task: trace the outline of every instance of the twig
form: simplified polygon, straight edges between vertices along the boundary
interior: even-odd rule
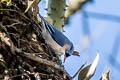
[[[58,77],[54,75],[43,74],[45,73],[41,73],[35,72],[37,73],[34,72],[32,73],[25,73],[13,76],[12,76],[8,79],[12,79],[18,77],[29,75],[34,75],[35,76],[37,74],[42,76],[51,77]]]
[[[0,21],[0,25],[1,27],[6,33],[9,38],[10,42],[10,46],[9,44],[11,52],[15,55],[14,48],[13,49],[14,45],[12,41],[8,32],[6,28],[6,26],[4,26]]]
[[[24,13],[22,13],[12,9],[0,9],[0,11],[9,11],[14,12],[18,14],[28,20],[31,20],[25,16]]]
[[[22,50],[15,47],[16,48],[14,48],[17,53],[23,53],[19,55],[21,55],[32,60],[40,63],[43,64],[53,67],[56,69],[60,70],[64,72],[64,71],[63,67],[62,67],[54,62],[53,61],[49,61],[45,59],[43,59],[39,57],[35,56],[32,54],[27,53],[22,51]]]
[[[73,80],[76,76],[81,70],[85,65],[87,63],[85,62],[80,68],[73,76],[72,78]]]
[[[84,4],[90,1],[93,1],[91,0],[71,0],[69,4],[68,3],[68,8],[65,13],[65,24],[67,24],[70,16],[72,15],[82,8]]]

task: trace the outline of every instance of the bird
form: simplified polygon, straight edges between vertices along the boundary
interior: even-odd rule
[[[61,32],[56,29],[52,24],[49,24],[39,13],[39,16],[41,20],[42,28],[42,32],[43,38],[44,38],[46,43],[52,48],[59,57],[60,59],[60,56],[64,54],[64,63],[66,59],[66,58],[72,55],[74,55],[79,56],[79,52],[75,51],[74,52],[74,47],[72,42]]]

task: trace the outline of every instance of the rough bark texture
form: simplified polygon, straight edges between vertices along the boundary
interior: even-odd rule
[[[64,25],[64,19],[65,7],[66,3],[65,0],[48,0],[48,8],[47,12],[49,17],[53,20],[53,24],[56,28],[58,30],[62,32],[64,30],[62,29]]]
[[[29,12],[24,14],[24,10],[25,11],[27,5],[25,0],[12,0],[12,5],[10,6],[5,5],[8,3],[4,2],[0,2],[0,80],[2,79],[11,80],[53,80],[71,80],[70,76],[65,72],[64,68],[61,64],[61,62],[54,52],[45,42],[41,34],[41,23],[37,21],[36,17],[33,16],[31,11],[27,11]]]

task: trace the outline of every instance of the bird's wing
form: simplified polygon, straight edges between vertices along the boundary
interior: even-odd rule
[[[51,35],[53,35],[55,33],[54,28],[54,26],[53,26],[46,21],[45,20],[46,28]]]

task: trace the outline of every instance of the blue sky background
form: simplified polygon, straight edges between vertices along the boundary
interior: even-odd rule
[[[108,68],[110,68],[110,80],[120,80],[120,40],[120,0],[94,0],[92,3],[88,3],[83,7],[81,11],[79,11],[71,17],[69,23],[64,29],[66,32],[63,33],[74,43],[75,49],[76,50],[80,52],[80,57],[72,56],[67,59],[66,63],[64,63],[65,68],[70,75],[73,76],[78,69],[79,69],[81,65],[87,61],[87,65],[93,62],[94,59],[96,55],[96,52],[99,51],[100,53],[100,57],[96,72],[95,73],[95,74],[91,80],[99,80],[101,76],[107,69]],[[40,13],[45,16],[46,16],[46,12],[44,11],[43,11],[45,7],[45,1],[43,0],[40,4]],[[77,76],[76,78],[73,80],[77,80]],[[98,14],[95,14],[96,13]]]

